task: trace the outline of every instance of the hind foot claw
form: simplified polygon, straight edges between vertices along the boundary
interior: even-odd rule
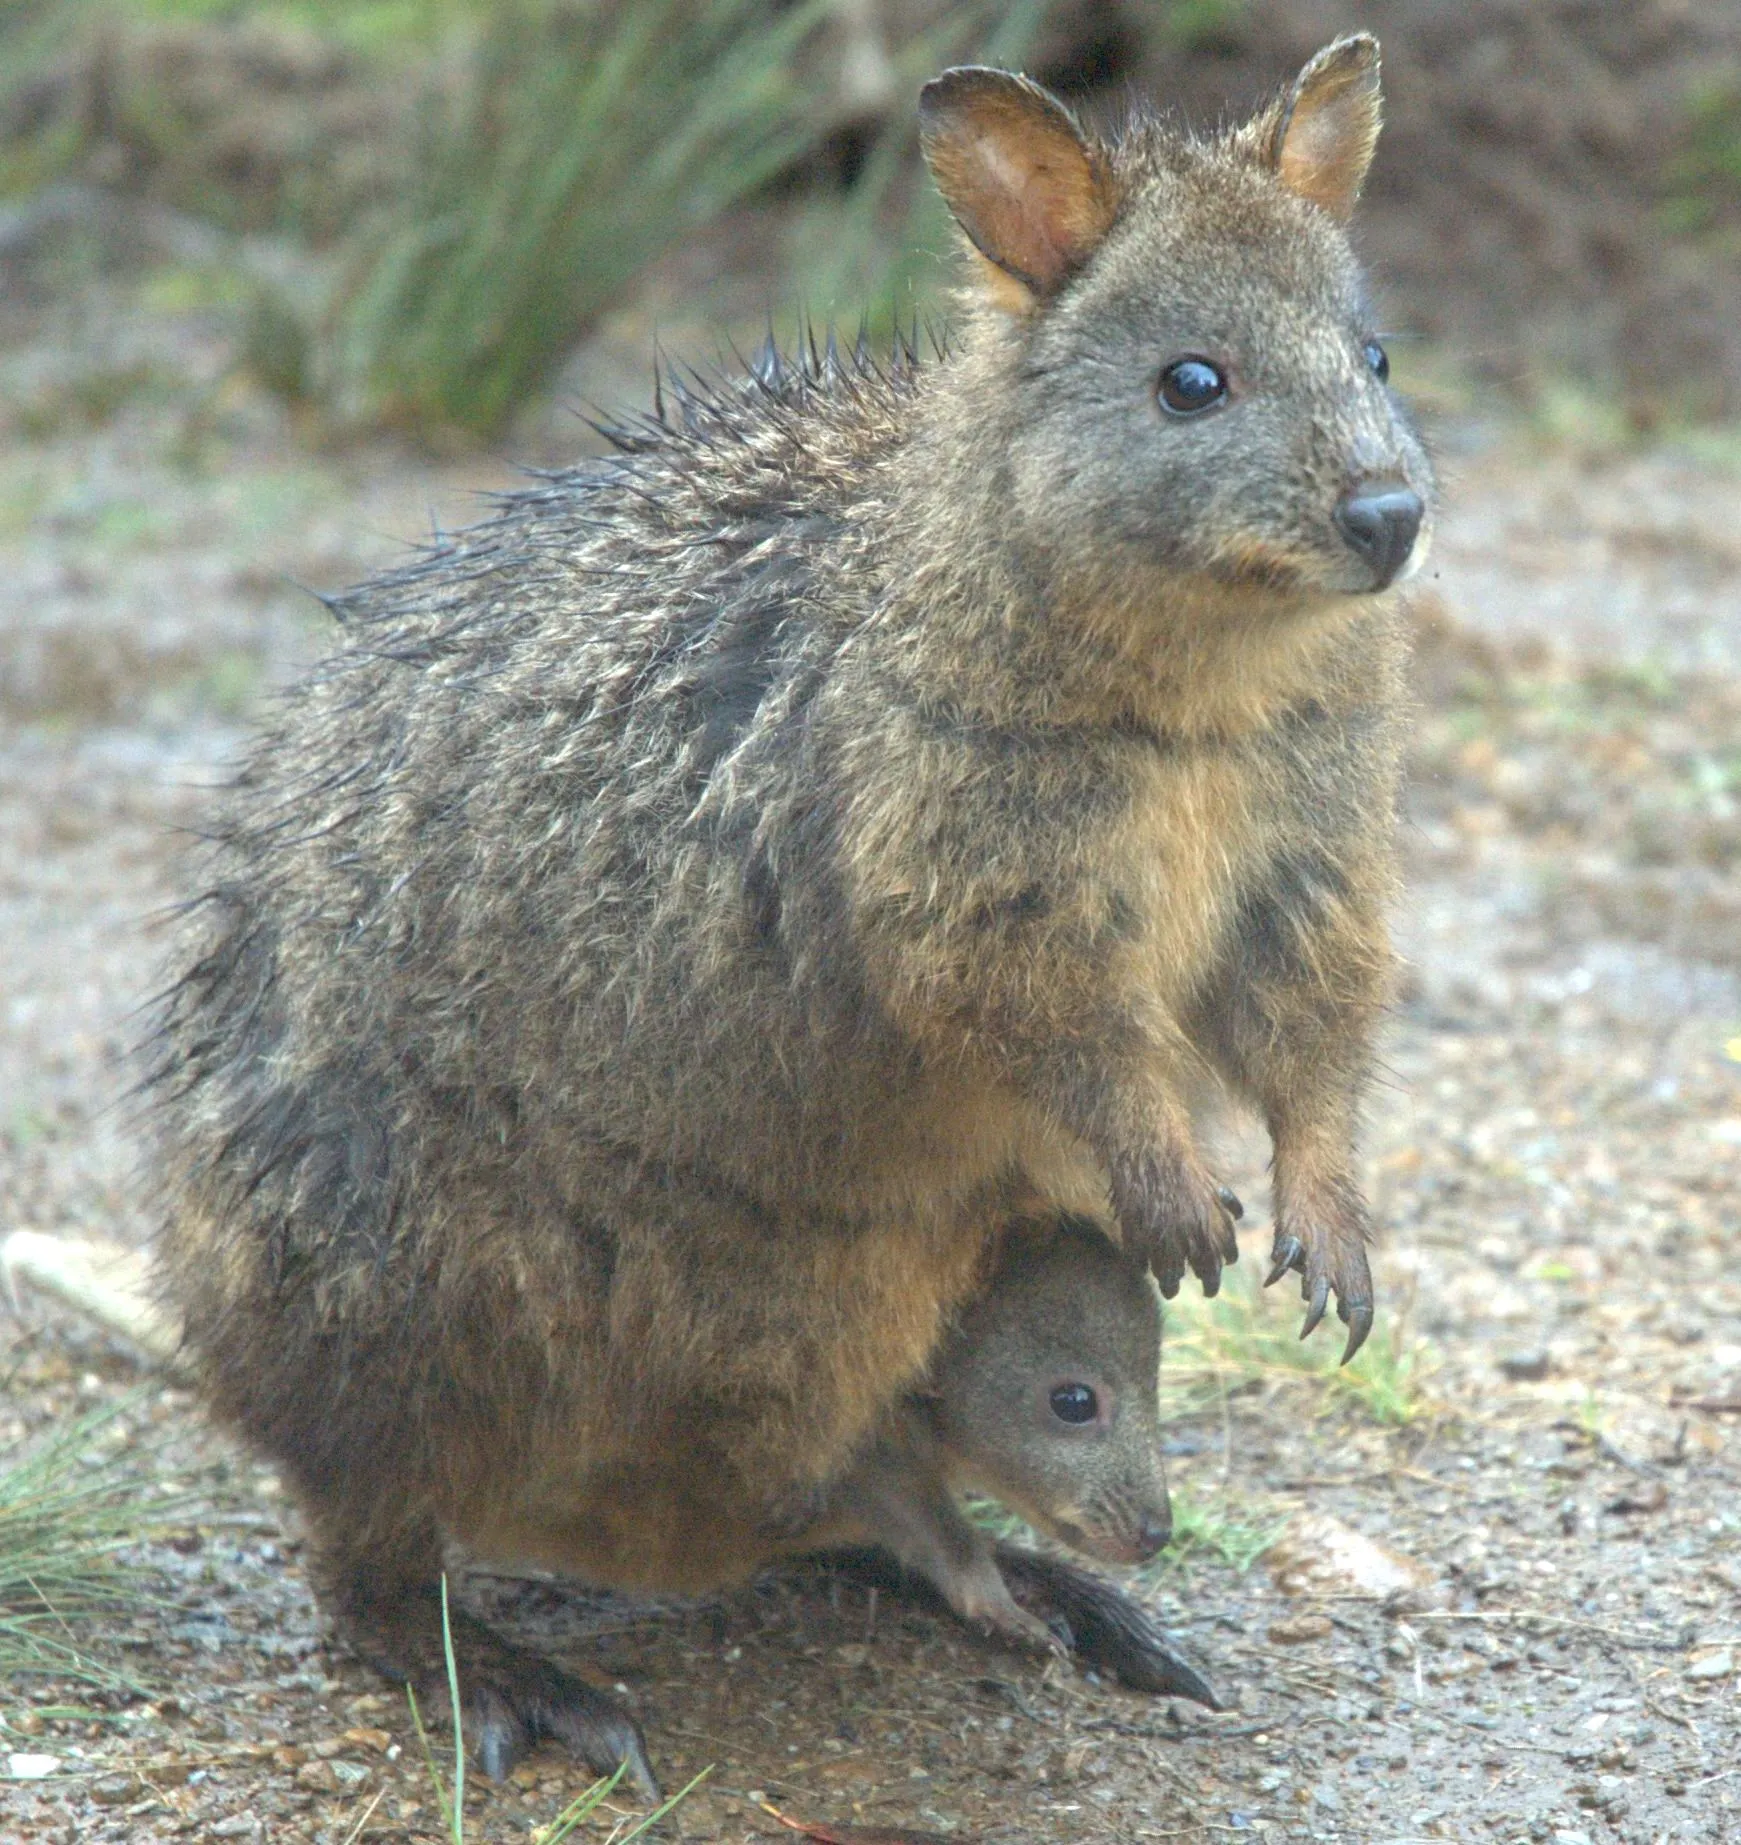
[[[625,1781],[650,1803],[660,1797],[639,1724],[618,1701],[507,1640],[470,1614],[451,1608],[444,1613],[459,1675],[462,1733],[483,1773],[501,1780],[536,1742],[549,1738],[564,1745],[592,1772],[606,1776],[622,1768]],[[374,1579],[365,1568],[353,1571],[333,1609],[341,1631],[359,1657],[389,1678],[414,1686],[424,1712],[440,1712],[449,1702],[442,1605],[437,1591],[426,1584]]]

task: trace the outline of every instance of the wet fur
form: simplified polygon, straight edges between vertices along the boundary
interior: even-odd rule
[[[1345,1293],[1362,1282],[1365,1218],[1350,1176],[1356,1103],[1385,986],[1402,647],[1393,598],[1350,594],[1325,509],[1353,464],[1426,465],[1358,355],[1364,311],[1342,228],[1265,167],[1274,118],[1203,143],[1146,120],[1094,156],[1113,218],[1092,260],[1041,303],[990,290],[971,299],[957,350],[934,362],[815,355],[669,400],[610,460],[544,476],[414,564],[338,599],[339,647],[281,701],[221,805],[157,1045],[167,1203],[161,1268],[213,1407],[279,1463],[310,1514],[325,1599],[355,1631],[428,1584],[442,1537],[621,1585],[695,1590],[743,1576],[795,1525],[921,1372],[1013,1214],[1075,1209],[1122,1216],[1125,1238],[1172,1286],[1187,1263],[1212,1284],[1228,1244],[1183,1098],[1207,1076],[1262,1111],[1276,1140],[1278,1205]],[[1249,416],[1151,438],[1153,365],[1213,322],[1269,368]]]

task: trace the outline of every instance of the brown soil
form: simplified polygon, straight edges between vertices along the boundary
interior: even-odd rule
[[[1582,453],[1449,425],[1450,509],[1422,598],[1422,691],[1400,933],[1414,969],[1372,1108],[1369,1180],[1383,1216],[1382,1298],[1428,1365],[1404,1427],[1327,1385],[1265,1375],[1171,1426],[1180,1494],[1254,1519],[1328,1512],[1415,1562],[1434,1587],[1400,1602],[1284,1588],[1198,1549],[1156,1576],[1147,1591],[1234,1708],[1222,1715],[1145,1699],[977,1642],[939,1617],[803,1568],[701,1606],[635,1607],[563,1586],[470,1579],[465,1592],[584,1675],[627,1688],[669,1781],[713,1767],[669,1833],[728,1841],[786,1836],[764,1810],[998,1841],[1297,1840],[1713,1841],[1741,1835],[1741,1303],[1735,1221],[1741,1174],[1741,577],[1733,473],[1670,451]],[[136,289],[100,284],[12,331],[0,372],[0,1044],[0,1224],[143,1240],[149,1229],[117,1058],[153,969],[145,916],[173,895],[174,843],[265,686],[320,642],[313,603],[293,586],[347,583],[498,477],[494,468],[432,470],[388,449],[316,457],[296,445],[272,405],[234,382],[222,317],[141,310]],[[298,1563],[297,1519],[273,1479],[157,1379],[123,1414],[144,1507],[167,1481],[190,1487],[195,1507],[144,1548],[165,1586],[107,1641],[155,1689],[133,1702],[40,1682],[6,1688],[0,1753],[56,1757],[49,1778],[0,1782],[0,1837],[77,1840],[437,1838],[436,1805],[399,1695],[325,1647]],[[0,1371],[0,1452],[142,1385],[132,1357],[68,1313],[29,1298]],[[585,1783],[565,1757],[542,1750],[501,1789],[468,1783],[468,1838],[522,1840]],[[1235,1140],[1229,1178],[1261,1210],[1260,1147]]]

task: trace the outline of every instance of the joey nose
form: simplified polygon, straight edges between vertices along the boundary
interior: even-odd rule
[[[1141,1560],[1145,1561],[1156,1555],[1169,1541],[1171,1533],[1170,1511],[1145,1513],[1136,1534],[1135,1545]]]
[[[1366,564],[1373,576],[1373,589],[1385,589],[1395,580],[1410,556],[1425,513],[1421,497],[1410,488],[1395,482],[1371,481],[1358,483],[1338,501],[1333,517],[1349,548]]]

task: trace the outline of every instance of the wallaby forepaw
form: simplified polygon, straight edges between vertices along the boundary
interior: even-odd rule
[[[1332,1292],[1336,1296],[1338,1317],[1348,1326],[1348,1335],[1341,1363],[1346,1364],[1356,1355],[1370,1333],[1374,1318],[1373,1289],[1363,1234],[1338,1239],[1322,1236],[1302,1237],[1277,1225],[1265,1287],[1270,1286],[1291,1271],[1301,1275],[1301,1293],[1308,1306],[1300,1337],[1307,1338],[1324,1318]]]
[[[1207,1297],[1218,1294],[1222,1268],[1238,1261],[1238,1246],[1234,1226],[1243,1215],[1243,1204],[1229,1188],[1215,1184],[1188,1158],[1152,1153],[1116,1156],[1110,1163],[1111,1196],[1127,1249],[1147,1259],[1164,1297],[1175,1297],[1187,1267],[1198,1276]]]

